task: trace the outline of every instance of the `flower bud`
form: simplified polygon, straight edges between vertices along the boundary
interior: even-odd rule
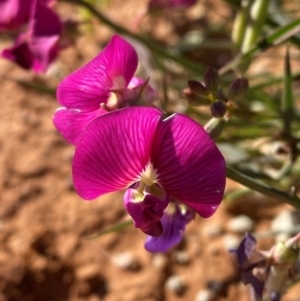
[[[206,97],[209,93],[209,92],[204,85],[199,82],[195,80],[188,80],[188,86],[192,92],[201,96]]]
[[[286,242],[279,242],[274,246],[272,254],[272,260],[273,260],[275,264],[282,264],[287,265],[287,264],[291,265],[295,265],[298,259],[299,255],[299,250],[295,249],[293,245],[290,245]]]
[[[220,81],[220,78],[218,72],[214,69],[210,67],[208,68],[207,68],[204,74],[204,80],[205,86],[209,91],[213,92],[217,92]]]
[[[193,92],[190,88],[187,88],[183,90],[183,93],[189,103],[190,104],[194,106],[209,105],[211,104],[211,100],[207,98]]]
[[[210,107],[211,113],[212,116],[218,118],[222,118],[225,114],[227,110],[226,104],[222,101],[217,100],[213,102]]]
[[[228,99],[232,100],[236,100],[244,96],[247,91],[249,87],[249,83],[247,78],[244,78],[242,77],[237,79],[233,82],[232,82],[228,90]]]
[[[219,136],[221,133],[223,129],[225,122],[225,120],[220,118],[213,118],[207,122],[204,127],[204,128],[208,134],[209,134],[211,138],[215,138]]]

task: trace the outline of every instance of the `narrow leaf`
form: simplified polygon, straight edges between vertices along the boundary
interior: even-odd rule
[[[123,230],[133,224],[131,218],[130,220],[126,220],[116,224],[101,231],[93,234],[85,238],[88,239],[93,239],[100,236],[111,233],[115,232],[119,232],[122,230]]]
[[[283,128],[283,133],[287,135],[287,136],[291,136],[291,124],[293,120],[293,116],[294,106],[293,101],[292,84],[293,78],[291,73],[290,58],[289,51],[289,47],[287,47],[285,58],[284,69],[284,78],[283,83],[284,81],[283,93],[282,106]]]
[[[228,63],[218,70],[219,76],[234,68],[243,61],[252,57],[260,51],[264,51],[272,46],[277,45],[287,40],[300,30],[300,18],[299,18],[279,28],[272,33],[267,36],[246,52],[243,54],[240,53],[231,60]]]

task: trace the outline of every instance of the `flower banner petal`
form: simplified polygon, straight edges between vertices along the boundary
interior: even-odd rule
[[[58,87],[57,97],[60,104],[68,108],[80,109],[86,111],[91,111],[99,108],[100,103],[106,103],[110,95],[110,90],[124,88],[128,85],[136,70],[138,62],[137,54],[133,47],[125,40],[120,37],[115,35],[101,53],[97,55],[94,59],[78,70],[69,75],[62,81]]]
[[[184,203],[193,209],[203,217],[209,217],[215,212],[223,197],[226,175],[225,160],[213,141],[202,127],[192,119],[184,115],[179,114],[175,114],[160,123],[155,140],[153,144],[152,157],[153,166],[158,170],[158,182],[165,189],[168,194]]]
[[[107,113],[108,112],[100,108],[92,112],[82,112],[78,110],[72,109],[67,109],[63,107],[58,109],[55,113],[53,117],[53,122],[58,131],[59,131],[66,141],[72,144],[76,145],[80,137],[87,126],[91,121],[98,117]]]
[[[161,113],[158,109],[142,107],[134,107],[117,110],[97,118],[88,125],[75,150],[73,162],[73,178],[75,189],[82,198],[90,200],[109,192],[116,191],[126,188],[138,181],[141,173],[148,163],[150,159],[150,152],[157,126],[161,117]]]

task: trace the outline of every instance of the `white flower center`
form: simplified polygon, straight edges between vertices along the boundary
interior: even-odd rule
[[[118,105],[119,97],[120,96],[113,92],[111,92],[106,104],[107,107],[111,109],[117,109]],[[112,88],[111,86],[111,90],[113,90],[124,89],[125,85],[125,78],[122,76],[118,76],[114,78]]]
[[[156,183],[157,183],[158,176],[157,171],[153,166],[151,162],[149,162],[144,170],[141,174],[141,180],[145,185],[150,187],[151,186]]]

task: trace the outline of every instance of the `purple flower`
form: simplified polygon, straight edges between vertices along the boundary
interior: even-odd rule
[[[76,145],[79,138],[86,127],[93,119],[112,110],[128,106],[136,105],[142,96],[147,102],[151,102],[157,93],[147,85],[147,81],[133,77],[138,65],[138,57],[136,51],[127,41],[116,35],[114,35],[106,47],[94,59],[78,70],[68,76],[62,81],[58,87],[57,96],[59,103],[64,107],[59,109],[54,116],[53,121],[57,129],[68,142]]]
[[[225,163],[223,157],[210,137],[200,125],[185,115],[175,114],[163,120],[162,111],[155,108],[143,107],[132,107],[117,110],[99,117],[89,124],[80,139],[75,150],[73,161],[73,178],[75,189],[81,197],[87,200],[92,200],[107,193],[126,189],[124,200],[125,206],[134,221],[135,226],[151,236],[146,243],[146,248],[151,251],[165,251],[181,240],[185,226],[193,217],[194,211],[203,217],[208,217],[213,214],[222,200],[225,183]]]
[[[3,50],[1,54],[4,57],[16,63],[26,69],[32,69],[36,72],[44,72],[48,66],[57,56],[60,48],[59,45],[59,40],[62,30],[62,26],[58,16],[48,7],[41,1],[34,1],[34,7],[27,32],[20,34],[15,41],[13,47]]]
[[[256,242],[255,238],[251,235],[247,233],[244,238],[241,242],[237,250],[231,251],[236,255],[239,267],[241,271],[241,279],[244,284],[250,284],[252,288],[253,299],[258,301],[262,299],[263,292],[265,283],[267,276],[267,269],[265,268],[267,260],[267,257],[258,251],[256,249]]]
[[[300,234],[284,242],[277,243],[272,249],[266,252],[260,251],[256,249],[256,241],[254,237],[247,233],[236,251],[232,251],[236,256],[241,273],[241,279],[243,283],[251,285],[251,300],[258,301],[262,300],[265,287],[271,300],[272,301],[280,301],[282,294],[285,290],[286,282],[293,274],[294,269],[299,256],[299,249],[295,248],[295,246],[300,239]]]

